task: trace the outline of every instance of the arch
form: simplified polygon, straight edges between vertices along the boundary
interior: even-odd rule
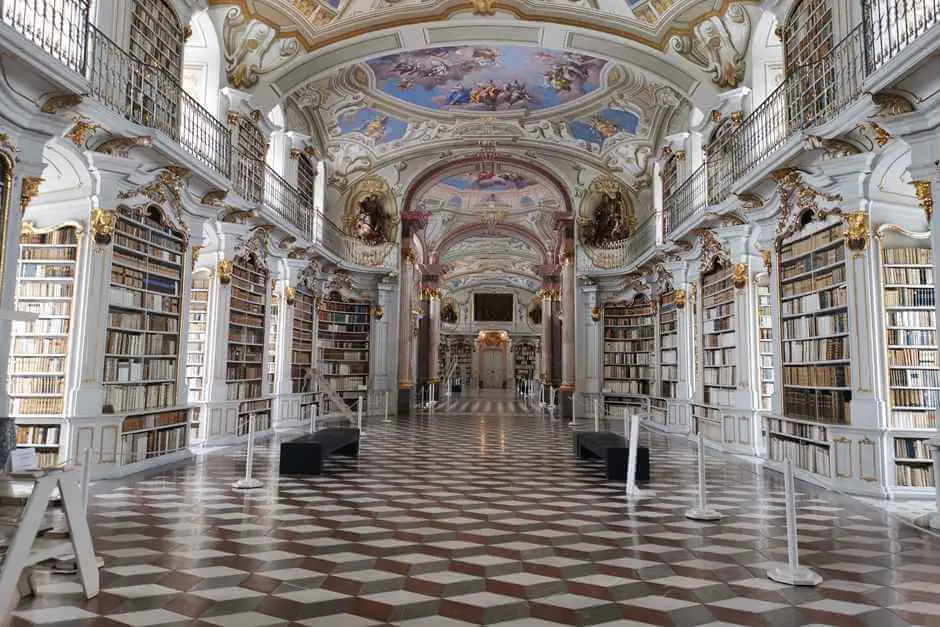
[[[539,237],[524,227],[514,224],[494,224],[479,223],[464,225],[446,234],[433,250],[425,251],[426,257],[429,263],[438,263],[441,253],[445,251],[458,242],[468,237],[479,235],[494,237],[516,237],[522,239],[531,245],[542,256],[542,263],[548,263],[550,256],[550,251]]]
[[[465,165],[483,163],[493,158],[480,155],[475,155],[460,158],[442,165],[433,166],[420,174],[413,180],[405,194],[402,206],[404,211],[411,211],[415,210],[412,205],[418,192],[438,178],[445,176],[451,170],[455,170]],[[565,185],[558,176],[543,166],[522,160],[513,156],[499,156],[498,161],[502,164],[508,164],[536,174],[543,178],[558,191],[564,206],[564,212],[570,215],[573,214],[573,203]]]

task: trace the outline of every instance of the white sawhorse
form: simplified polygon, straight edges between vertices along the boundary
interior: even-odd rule
[[[24,509],[14,537],[0,567],[0,610],[12,611],[17,601],[17,592],[31,593],[28,581],[29,572],[36,564],[52,558],[59,558],[74,554],[86,599],[96,597],[100,589],[99,571],[83,501],[83,494],[79,482],[79,470],[53,470],[34,479],[34,487]],[[63,542],[51,547],[33,551],[32,549],[50,499],[57,486],[70,532],[70,542]],[[0,478],[0,480],[13,481],[13,475]]]

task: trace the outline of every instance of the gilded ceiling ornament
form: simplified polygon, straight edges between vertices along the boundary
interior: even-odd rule
[[[870,235],[868,224],[868,213],[865,211],[858,211],[843,214],[843,218],[845,222],[845,231],[844,235],[847,247],[851,250],[857,253],[864,251],[868,244]]]
[[[48,114],[53,114],[58,113],[59,109],[74,107],[80,104],[82,100],[81,95],[71,94],[62,94],[49,97],[44,102],[41,108],[41,111]]]
[[[89,136],[93,135],[97,130],[101,128],[101,125],[93,122],[89,118],[79,117],[75,122],[74,126],[65,134],[65,137],[72,141],[77,147],[83,147]]]
[[[748,279],[748,265],[745,261],[740,263],[735,264],[732,271],[732,284],[735,289],[742,289],[747,285]]]
[[[747,52],[751,33],[751,22],[747,12],[742,4],[735,3],[730,5],[723,16],[708,16],[693,24],[691,33],[674,35],[671,39],[671,47],[678,54],[711,75],[713,82],[721,88],[728,89],[738,87],[745,78]]]
[[[226,13],[222,27],[223,52],[226,64],[226,76],[230,84],[237,89],[248,89],[254,87],[262,76],[281,68],[295,58],[301,50],[301,45],[295,37],[280,37],[277,29],[261,20],[247,17],[241,7],[232,7]]]
[[[152,136],[134,136],[132,137],[115,137],[104,141],[95,148],[95,151],[106,154],[126,158],[130,150],[136,147],[148,147],[152,145]]]
[[[43,177],[33,176],[27,176],[22,179],[20,199],[20,209],[21,213],[25,212],[31,201],[34,197],[38,195],[40,186],[44,181]]]
[[[230,260],[222,258],[217,263],[217,274],[220,284],[225,285],[230,284],[233,272],[233,262]]]
[[[114,211],[96,208],[92,210],[90,222],[90,229],[92,233],[93,239],[98,245],[107,245],[111,243],[116,223],[116,215]]]
[[[913,181],[912,184],[915,188],[915,196],[919,205],[924,211],[926,219],[929,225],[934,207],[934,203],[932,189],[932,183],[928,181]]]
[[[471,0],[473,8],[473,14],[476,15],[490,16],[495,15],[495,0]]]

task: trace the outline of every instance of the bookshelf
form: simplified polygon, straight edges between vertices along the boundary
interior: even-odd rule
[[[849,328],[843,223],[839,222],[808,234],[799,233],[780,248],[781,356],[783,367],[783,416],[822,423],[848,425],[850,421],[851,387],[849,353]]]
[[[632,303],[608,304],[604,306],[604,379],[603,390],[608,397],[614,397],[605,400],[605,404],[619,405],[617,397],[636,395],[650,396],[652,386],[655,344],[655,318],[653,306],[646,296],[637,296]]]
[[[16,419],[16,446],[35,448],[40,466],[50,466],[58,463],[62,420],[65,409],[66,382],[73,303],[79,247],[79,230],[77,226],[65,226],[36,230],[26,224],[20,237],[20,250],[16,269],[15,309],[39,315],[38,319],[30,321],[16,321],[12,322],[8,385],[11,415]]]
[[[143,462],[151,459],[185,450],[188,445],[188,409],[177,409],[179,410],[132,416],[122,419],[121,430],[119,464],[125,465]]]
[[[161,210],[154,206],[117,208],[112,248],[105,354],[103,368],[103,413],[122,413],[171,407],[177,405],[180,338],[180,300],[186,244],[181,233],[167,225]]]
[[[186,368],[187,398],[189,403],[199,403],[204,399],[205,378],[205,363],[207,347],[207,342],[209,307],[209,299],[211,284],[211,279],[206,271],[200,271],[192,276],[190,295],[189,324],[187,341]],[[191,433],[193,441],[200,439],[199,433],[200,423],[199,419],[200,411],[196,408],[192,413]]]
[[[364,301],[345,299],[337,292],[331,292],[321,303],[318,313],[318,353],[321,372],[343,399],[351,404],[355,402],[360,389],[364,389],[368,386],[370,347],[370,318],[371,304]]]
[[[894,489],[931,492],[935,479],[930,450],[924,443],[936,435],[936,409],[940,403],[940,365],[937,360],[936,323],[933,254],[929,247],[915,247],[915,243],[927,246],[929,241],[902,240],[906,247],[884,247],[881,251],[881,275],[885,322],[885,344],[887,353],[888,399],[889,458],[894,464]]]
[[[226,366],[226,393],[229,401],[239,401],[235,435],[246,435],[248,431],[248,419],[251,414],[256,414],[256,431],[264,431],[271,427],[271,400],[266,394],[264,380],[266,336],[265,327],[268,312],[267,301],[267,270],[252,252],[234,257],[232,267],[231,288]]]
[[[293,316],[293,332],[291,350],[291,370],[292,392],[297,393],[304,392],[307,371],[314,366],[314,347],[317,315],[316,310],[316,296],[311,292],[303,287],[299,287],[296,292]]]
[[[734,393],[736,389],[736,353],[737,335],[734,309],[735,291],[732,282],[732,269],[730,264],[720,264],[702,278],[701,316],[702,358],[702,396],[703,404],[710,407],[732,405]]]
[[[772,407],[772,401],[775,391],[773,332],[773,319],[771,307],[771,289],[769,285],[758,285],[756,290],[758,323],[757,327],[758,335],[759,410],[770,411]]]
[[[279,297],[272,289],[270,311],[271,319],[268,331],[266,350],[267,359],[266,368],[266,379],[265,394],[275,395],[277,391],[276,384],[279,322]]]
[[[659,396],[664,399],[676,399],[679,380],[678,347],[678,311],[676,305],[676,294],[674,290],[662,295],[660,308],[658,329],[659,333],[659,353],[660,385]]]
[[[514,375],[516,379],[523,379],[527,380],[534,379],[536,374],[535,365],[536,354],[534,344],[528,342],[524,342],[514,347]]]

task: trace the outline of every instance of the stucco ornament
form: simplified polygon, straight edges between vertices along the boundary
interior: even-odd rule
[[[730,4],[724,15],[707,17],[694,25],[691,34],[674,35],[671,40],[671,48],[681,56],[712,75],[712,81],[720,87],[728,89],[737,87],[743,82],[746,68],[746,55],[751,33],[751,20],[743,4]]]
[[[280,68],[296,57],[301,50],[301,44],[294,37],[280,38],[276,30],[266,23],[246,16],[241,7],[232,7],[226,14],[223,25],[223,40],[227,79],[232,86],[239,89],[247,89],[256,85],[261,76]]]

